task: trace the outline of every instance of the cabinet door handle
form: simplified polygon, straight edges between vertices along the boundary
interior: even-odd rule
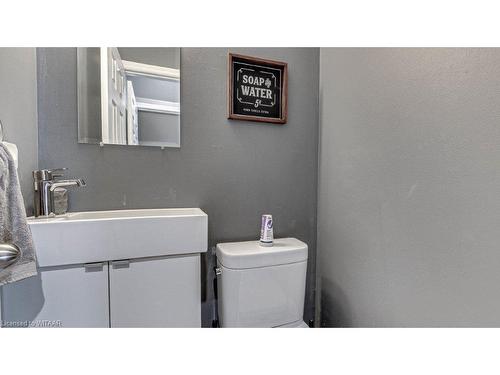
[[[113,269],[125,268],[129,268],[130,264],[130,260],[117,260],[119,261],[114,261],[110,264],[112,264]]]
[[[104,266],[104,262],[99,262],[97,263],[90,263],[84,264],[85,272],[95,272],[102,271],[102,270]]]

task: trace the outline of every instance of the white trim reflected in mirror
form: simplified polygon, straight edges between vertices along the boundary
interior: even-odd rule
[[[157,77],[180,80],[180,70],[176,69],[159,66],[140,63],[126,60],[122,60],[124,68],[128,75],[131,74],[137,74],[150,76]]]
[[[137,107],[139,111],[145,111],[149,112],[158,113],[170,114],[180,116],[180,103],[174,102],[164,101],[146,98],[136,97]]]

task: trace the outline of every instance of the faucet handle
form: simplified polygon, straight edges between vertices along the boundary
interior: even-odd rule
[[[64,176],[64,171],[68,169],[66,168],[58,168],[54,169],[44,169],[36,170],[32,171],[33,178],[35,185],[35,192],[37,189],[37,184],[42,181],[48,181],[52,180],[56,177],[60,177]]]
[[[63,167],[65,168],[57,168],[49,170],[49,172],[52,176],[53,177],[63,177],[64,175],[64,171],[65,171],[69,168]]]

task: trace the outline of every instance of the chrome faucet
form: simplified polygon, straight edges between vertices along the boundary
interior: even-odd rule
[[[45,169],[33,171],[34,191],[34,217],[55,215],[54,210],[54,192],[57,188],[76,186],[81,187],[86,185],[84,179],[57,179],[64,176],[64,172],[68,168],[60,168],[51,170]]]

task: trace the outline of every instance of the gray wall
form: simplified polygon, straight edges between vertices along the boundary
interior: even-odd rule
[[[127,75],[127,80],[132,81],[135,96],[144,98],[175,102],[180,102],[180,84],[178,80],[162,79],[146,76],[141,76]]]
[[[159,113],[144,111],[138,111],[138,115],[139,143],[142,145],[154,144],[152,145],[165,145],[165,142],[170,142],[175,144],[179,144],[180,132],[180,118],[177,114]]]
[[[78,138],[81,143],[95,143],[99,144],[102,140],[101,111],[101,103],[100,48],[95,47],[89,48],[78,48],[77,57],[78,113]]]
[[[497,295],[500,282],[500,49],[321,49],[320,67],[320,119],[321,124],[318,235],[318,272],[321,285],[321,313],[323,326],[500,326],[500,300]]]
[[[36,52],[34,48],[0,48],[0,119],[3,123],[6,141],[17,144],[19,151],[19,168],[18,172],[23,196],[28,214],[32,214],[33,205],[32,170],[37,169],[38,162],[37,103],[36,95],[37,91]]]
[[[156,47],[118,47],[120,57],[124,60],[147,64],[179,69],[180,57],[180,48],[176,47],[164,47],[160,48]]]
[[[261,213],[274,214],[276,236],[294,236],[308,243],[310,247],[305,319],[312,319],[314,315],[314,295],[317,191],[318,101],[319,49],[230,49],[235,52],[286,61],[289,65],[289,122],[283,126],[226,120],[226,99],[227,49],[181,49],[181,148],[164,150],[146,147],[104,146],[77,144],[76,49],[38,49],[39,163],[41,168],[68,166],[70,175],[86,178],[87,187],[70,193],[70,210],[93,210],[131,208],[177,207],[201,207],[209,216],[209,242],[211,246],[223,241],[258,239]],[[212,272],[204,275],[203,324],[210,325],[212,317]],[[204,270],[211,270],[214,264],[212,257],[205,257]]]

